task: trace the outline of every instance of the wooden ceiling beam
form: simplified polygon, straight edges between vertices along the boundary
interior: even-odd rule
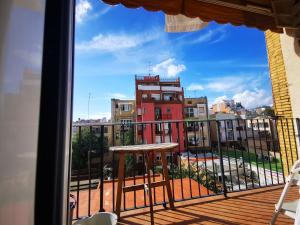
[[[235,9],[241,10],[243,11],[255,13],[267,16],[274,17],[274,15],[272,11],[272,9],[263,7],[261,6],[250,4],[243,5],[239,4],[231,3],[226,1],[218,0],[197,0],[197,1],[205,3],[212,4],[216,5],[230,8]]]

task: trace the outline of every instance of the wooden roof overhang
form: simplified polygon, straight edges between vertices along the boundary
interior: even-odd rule
[[[112,5],[121,4],[129,8],[135,8],[142,7],[150,11],[162,11],[167,14],[172,15],[182,14],[188,17],[194,18],[197,17],[204,21],[215,21],[220,24],[229,23],[237,26],[242,25],[253,27],[263,30],[267,30],[269,29],[275,32],[283,32],[283,28],[287,28],[298,29],[300,25],[300,0],[102,0],[106,3]]]

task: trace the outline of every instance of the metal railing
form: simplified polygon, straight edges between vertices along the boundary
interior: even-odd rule
[[[300,124],[299,119],[277,119],[265,118],[263,119],[255,119],[175,121],[158,121],[124,124],[119,123],[109,124],[89,124],[73,126],[72,167],[70,191],[76,196],[77,204],[74,215],[74,219],[90,215],[98,211],[114,211],[115,207],[118,169],[118,155],[109,151],[109,146],[122,145],[129,145],[147,143],[178,142],[178,148],[168,154],[169,173],[174,201],[179,201],[216,195],[222,195],[226,196],[228,192],[234,192],[283,184],[290,167],[298,159],[299,131]],[[133,185],[145,182],[144,155],[126,155],[124,185]],[[132,193],[123,194],[122,203],[123,210],[129,210],[148,206],[147,197],[147,190],[139,190]],[[166,203],[166,192],[164,187],[157,187],[152,190],[154,205]],[[155,154],[154,158],[152,180],[157,181],[162,180],[160,156]]]

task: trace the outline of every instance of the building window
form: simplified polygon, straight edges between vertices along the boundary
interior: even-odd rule
[[[232,141],[233,139],[233,131],[228,131],[227,134],[227,139],[228,141]]]
[[[163,97],[164,101],[173,101],[174,100],[174,96],[171,94],[164,94]]]
[[[123,126],[122,127],[127,130],[128,128],[129,130],[131,123],[132,125],[132,120],[130,119],[121,119],[120,121]]]
[[[230,119],[230,121],[226,121],[226,125],[227,129],[233,129],[233,123]]]
[[[236,129],[236,131],[243,131],[243,127],[241,126],[237,126]]]
[[[121,106],[121,110],[127,112],[131,110],[131,105],[127,104],[122,104]]]
[[[148,95],[146,94],[142,94],[142,99],[147,99],[148,97]]]
[[[160,120],[162,116],[161,113],[162,115],[161,110],[161,108],[155,108],[155,118],[156,120]]]
[[[123,124],[128,124],[132,123],[132,119],[122,119],[119,121]]]
[[[108,133],[108,127],[104,127],[104,133]]]
[[[192,107],[186,107],[185,110],[185,116],[188,117],[194,117],[194,111]]]
[[[205,113],[205,108],[203,107],[199,107],[198,110],[199,113]]]
[[[160,99],[160,94],[151,94],[151,96],[152,100],[159,101]]]
[[[155,133],[157,134],[161,134],[161,125],[159,124],[155,124]]]

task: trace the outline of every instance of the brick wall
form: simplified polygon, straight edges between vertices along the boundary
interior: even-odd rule
[[[279,143],[283,161],[285,175],[297,157],[297,150],[295,133],[294,128],[294,120],[290,119],[293,117],[287,77],[282,50],[280,39],[280,34],[271,32],[272,31],[266,31],[265,33],[269,64],[270,72],[270,76],[272,84],[273,100],[275,113],[280,119],[277,124]]]

